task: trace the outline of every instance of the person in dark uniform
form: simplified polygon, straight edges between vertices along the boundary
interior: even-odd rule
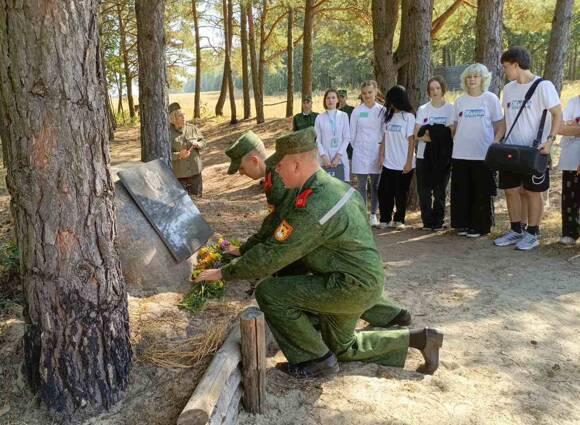
[[[302,102],[302,113],[296,114],[293,118],[293,131],[302,130],[309,127],[314,127],[316,118],[318,115],[318,113],[312,111],[312,96],[308,95],[304,95]]]

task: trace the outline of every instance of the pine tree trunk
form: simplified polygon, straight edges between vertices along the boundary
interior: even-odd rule
[[[117,14],[119,29],[120,47],[120,51],[123,61],[123,67],[127,91],[127,97],[130,117],[132,120],[135,116],[135,112],[132,91],[132,79],[130,67],[129,62],[129,56],[126,41],[126,34],[125,23],[122,16],[123,8],[122,3],[117,3]]]
[[[431,0],[403,0],[403,12],[401,34],[405,35],[402,39],[397,55],[398,60],[402,60],[406,63],[400,67],[398,75],[399,79],[398,83],[406,87],[412,106],[416,109],[427,100],[426,86],[430,73],[430,32],[422,29],[431,27],[433,7]],[[418,209],[418,201],[415,175],[412,180],[409,195],[408,207],[412,210]]]
[[[502,87],[502,67],[500,62],[500,58],[502,53],[502,29],[504,0],[478,0],[476,23],[476,39],[475,58],[476,62],[484,64],[492,74],[492,78],[489,90],[498,96]]]
[[[256,111],[256,119],[258,123],[264,122],[263,102],[260,101],[259,92],[258,66],[257,62],[256,39],[253,14],[252,5],[250,1],[247,4],[247,10],[248,30],[250,62],[254,100]]]
[[[574,0],[557,0],[553,21],[549,47],[547,52],[547,56],[544,69],[544,78],[552,81],[559,95],[563,84],[563,72],[570,41],[570,25],[572,20]]]
[[[61,0],[56,7],[40,7],[37,1],[23,0],[17,3],[5,1],[0,9],[0,22],[7,23],[0,30],[0,136],[8,146],[7,186],[11,196],[11,207],[20,257],[20,270],[25,297],[24,372],[30,385],[47,407],[57,422],[111,408],[122,396],[127,385],[131,358],[126,291],[114,242],[113,182],[108,168],[109,160],[107,105],[101,85],[97,10],[99,2],[95,0]],[[38,43],[38,34],[42,34],[42,43]]]
[[[393,46],[395,31],[397,25],[400,0],[372,0],[372,7],[373,36],[374,56],[374,73],[380,89],[384,93],[391,87],[396,84],[397,76],[397,70],[394,58]]]
[[[227,0],[222,0],[222,9],[224,32],[224,64],[220,92],[215,108],[215,116],[223,116],[223,110],[227,96],[227,91],[229,82],[228,80],[229,68],[230,64],[228,50],[228,42],[229,38],[228,33],[228,27],[227,18],[228,14],[227,5]]]
[[[246,119],[250,118],[251,114],[250,85],[248,67],[249,67],[248,60],[248,44],[247,21],[246,6],[245,1],[242,1],[240,5],[240,29],[242,64],[242,75],[243,105],[244,111],[243,118]]]
[[[139,73],[139,95],[141,134],[141,158],[144,162],[156,159],[162,159],[171,167],[171,162],[169,138],[169,127],[167,110],[168,102],[168,95],[165,57],[164,0],[136,0],[135,5],[136,10],[137,26]]]
[[[194,110],[194,118],[197,119],[201,118],[200,98],[201,94],[201,71],[202,73],[201,65],[201,46],[199,26],[199,19],[196,4],[196,0],[192,0],[192,11],[194,28],[195,38],[196,59],[195,64],[196,71],[195,78],[195,87]]]
[[[288,10],[287,43],[287,98],[286,117],[293,117],[294,89],[294,77],[293,68],[294,64],[293,59],[293,36],[294,14],[294,10],[291,6]]]
[[[238,122],[237,117],[235,99],[235,92],[233,78],[233,70],[231,57],[232,55],[233,29],[233,0],[227,0],[227,25],[228,29],[227,34],[227,46],[226,44],[228,67],[228,72],[227,76],[228,82],[228,87],[230,102],[230,107],[231,115],[230,124],[234,124]]]
[[[303,49],[302,72],[302,98],[307,95],[312,95],[312,75],[313,53],[313,40],[312,40],[314,24],[314,10],[315,0],[305,0],[305,11],[303,33]]]
[[[397,51],[397,56],[399,60],[403,59],[407,62],[399,69],[399,79],[398,83],[406,87],[411,103],[415,109],[427,100],[426,87],[430,72],[430,46],[431,40],[429,31],[424,31],[425,28],[430,28],[431,24],[433,10],[431,0],[403,0],[403,13],[401,31],[404,48],[401,52]]]

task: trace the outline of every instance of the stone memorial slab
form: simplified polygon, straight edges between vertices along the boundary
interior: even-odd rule
[[[123,185],[163,241],[173,257],[178,263],[190,257],[203,245],[207,242],[213,231],[204,219],[200,212],[174,175],[171,169],[162,160],[156,160],[145,163],[141,163],[130,168],[118,171],[118,176]]]

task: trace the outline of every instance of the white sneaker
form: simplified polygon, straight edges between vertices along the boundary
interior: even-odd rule
[[[532,249],[540,245],[539,239],[539,235],[533,235],[525,231],[524,230],[524,235],[521,239],[516,245],[515,249],[520,250],[527,251]]]
[[[519,233],[510,230],[509,232],[498,238],[494,240],[494,245],[502,247],[511,245],[516,244],[522,240],[525,232]]]
[[[381,222],[380,224],[379,222],[378,228],[382,229],[386,229],[390,227],[389,224],[390,223]]]
[[[567,246],[572,246],[576,245],[576,240],[573,238],[569,236],[563,236],[559,241],[560,244]]]
[[[376,214],[371,214],[370,217],[370,223],[371,227],[379,227],[379,221]]]
[[[406,228],[405,224],[401,222],[394,222],[392,227],[395,227],[393,228],[401,230]]]

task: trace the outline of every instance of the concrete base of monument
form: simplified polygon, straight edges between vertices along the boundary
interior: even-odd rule
[[[123,274],[127,283],[127,292],[134,296],[150,295],[165,292],[187,292],[190,288],[191,273],[196,263],[196,254],[178,264],[172,256],[162,240],[147,220],[120,181],[116,180],[115,185],[115,198],[117,243]]]

